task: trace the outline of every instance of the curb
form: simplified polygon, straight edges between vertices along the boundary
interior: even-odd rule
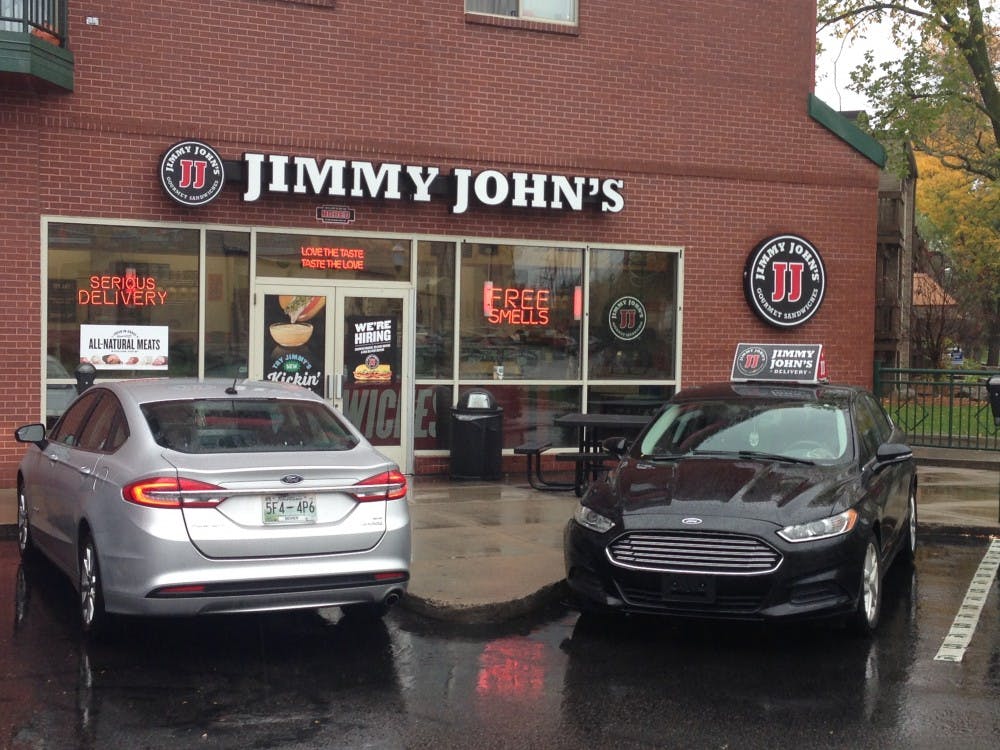
[[[569,593],[564,579],[543,587],[533,594],[510,601],[477,605],[457,605],[426,598],[410,593],[403,597],[399,605],[402,609],[419,616],[455,624],[468,625],[486,625],[519,618],[535,613],[539,610],[566,601]]]

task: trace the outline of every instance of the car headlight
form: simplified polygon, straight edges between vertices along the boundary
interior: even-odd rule
[[[594,510],[581,504],[577,506],[574,516],[575,521],[584,527],[599,533],[604,533],[611,529],[614,525],[614,521],[600,514]]]
[[[857,510],[849,509],[840,514],[808,523],[788,526],[778,532],[779,536],[789,542],[794,543],[824,539],[848,533],[854,528],[858,517]]]

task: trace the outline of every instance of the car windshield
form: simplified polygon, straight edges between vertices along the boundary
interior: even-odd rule
[[[165,448],[186,453],[211,453],[297,451],[345,451],[357,446],[358,440],[330,410],[320,403],[285,399],[235,399],[204,399],[145,403],[141,408],[152,435],[158,444]]]
[[[664,459],[691,454],[718,454],[758,455],[822,463],[838,462],[846,456],[850,448],[849,423],[845,408],[837,405],[810,401],[720,401],[675,403],[667,408],[645,434],[639,448],[643,457]]]

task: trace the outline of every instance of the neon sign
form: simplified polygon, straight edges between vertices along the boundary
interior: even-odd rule
[[[301,268],[344,270],[361,271],[365,269],[366,257],[366,250],[361,248],[326,247],[304,246],[300,248]]]
[[[78,305],[108,305],[132,307],[160,305],[164,304],[167,298],[167,290],[157,288],[155,277],[144,277],[128,272],[124,275],[90,275],[88,288],[78,290]]]
[[[548,325],[550,318],[550,306],[551,290],[545,289],[502,287],[495,286],[488,280],[483,287],[483,306],[484,316],[493,324],[510,324],[522,326],[535,326]]]

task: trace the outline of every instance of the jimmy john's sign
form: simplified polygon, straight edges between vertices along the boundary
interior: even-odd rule
[[[182,141],[169,147],[161,158],[159,169],[160,182],[168,196],[182,205],[193,207],[206,205],[221,193],[223,182],[233,181],[242,184],[242,201],[250,203],[272,196],[315,196],[323,199],[372,198],[383,200],[425,202],[448,200],[452,214],[462,214],[474,207],[509,207],[529,209],[580,211],[594,204],[601,212],[618,213],[624,209],[623,179],[523,172],[507,173],[493,169],[479,171],[457,167],[446,173],[435,166],[252,152],[245,152],[241,161],[223,161],[211,146],[195,141]]]
[[[814,384],[827,379],[826,364],[822,344],[799,344],[789,345],[746,343],[740,343],[737,347],[732,366],[731,378],[732,382],[790,382]]]
[[[769,237],[758,244],[748,257],[744,271],[744,290],[749,307],[766,323],[779,328],[791,328],[805,323],[817,312],[824,298],[826,287],[825,267],[818,250],[804,238],[788,234]]]

